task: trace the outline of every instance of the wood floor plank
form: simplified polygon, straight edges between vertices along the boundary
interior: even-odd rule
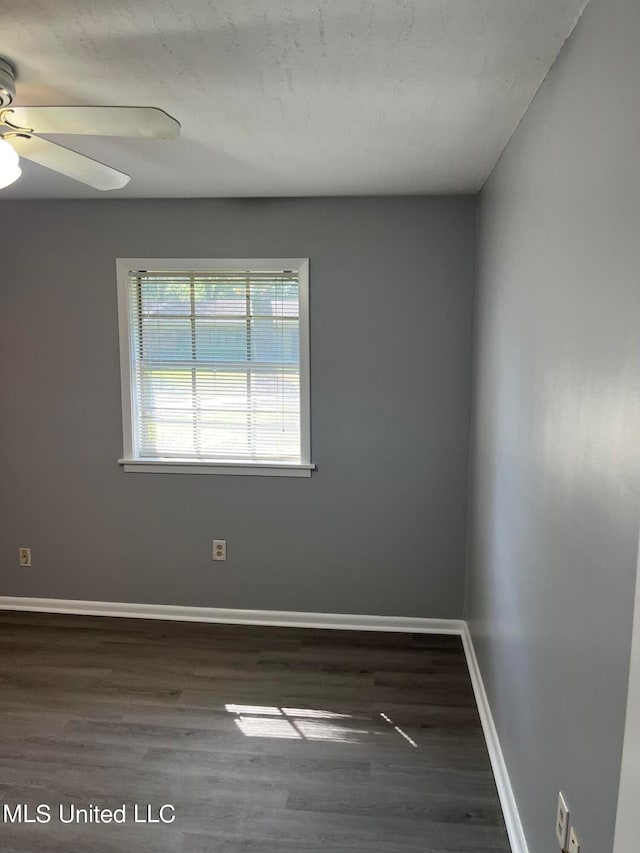
[[[59,804],[113,808],[125,804],[130,815],[135,805],[172,803],[177,817],[171,825],[135,824],[116,825],[62,824],[54,818],[49,825],[0,822],[0,851],[13,853],[263,853],[508,853],[509,847],[460,639],[452,636],[216,625],[62,615],[2,612],[0,616],[0,806]]]

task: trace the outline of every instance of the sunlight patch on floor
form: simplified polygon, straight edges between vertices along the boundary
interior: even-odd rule
[[[286,707],[226,704],[225,709],[230,713],[235,715],[235,724],[246,737],[278,738],[285,739],[355,743],[363,742],[373,736],[384,736],[384,732],[363,728],[352,727],[345,722],[352,719],[352,715],[317,709],[303,709]],[[384,713],[380,713],[380,717],[400,736],[414,748],[418,747],[417,743],[398,726]]]

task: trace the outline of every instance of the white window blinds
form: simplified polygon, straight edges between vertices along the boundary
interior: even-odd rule
[[[301,462],[300,299],[298,272],[158,270],[129,271],[128,282],[129,335],[133,442],[135,458],[257,462]]]

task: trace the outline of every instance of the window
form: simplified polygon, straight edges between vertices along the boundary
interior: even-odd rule
[[[309,396],[308,294],[308,259],[233,260],[117,259],[123,410],[124,458],[120,460],[126,471],[256,474],[310,477]]]

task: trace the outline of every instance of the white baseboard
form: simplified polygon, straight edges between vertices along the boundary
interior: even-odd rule
[[[468,625],[466,622],[462,634],[462,639],[470,675],[496,784],[510,843],[513,853],[528,853],[528,848],[513,790],[489,703]]]
[[[283,611],[250,610],[183,606],[0,596],[0,610],[26,611],[101,616],[251,625],[413,633],[455,634],[461,636],[475,696],[510,842],[513,853],[529,853],[505,762],[467,623],[463,620]]]
[[[88,601],[0,596],[0,610],[11,610],[165,620],[290,627],[418,633],[461,634],[465,626],[464,621],[458,620],[387,616],[315,613],[308,612],[252,610],[130,603]]]

